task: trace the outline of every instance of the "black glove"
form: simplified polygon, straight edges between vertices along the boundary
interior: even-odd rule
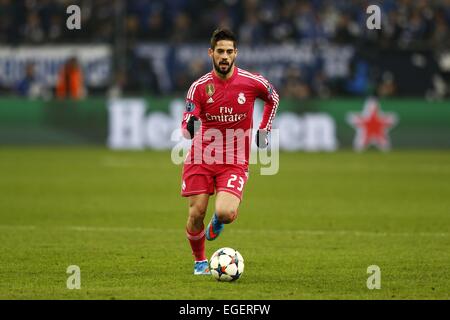
[[[256,144],[258,147],[259,148],[263,149],[267,147],[268,145],[268,133],[267,131],[262,129],[258,129],[256,135]]]
[[[199,123],[198,118],[193,115],[189,118],[189,119],[187,123],[187,129],[190,135],[191,139],[193,138],[195,134],[198,130],[200,126]]]

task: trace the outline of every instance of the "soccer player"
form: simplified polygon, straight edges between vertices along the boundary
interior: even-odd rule
[[[205,255],[205,240],[215,240],[223,230],[225,224],[233,222],[237,217],[244,186],[248,178],[248,163],[250,151],[253,122],[254,99],[259,98],[265,102],[263,116],[256,135],[256,143],[259,148],[267,148],[269,134],[279,101],[279,97],[273,86],[262,76],[238,68],[235,64],[238,51],[236,47],[236,37],[229,29],[219,29],[213,32],[208,52],[213,64],[213,70],[201,77],[191,85],[186,98],[186,106],[182,122],[183,135],[189,139],[193,139],[191,148],[183,165],[181,196],[189,198],[189,212],[186,229],[186,234],[195,258],[194,275],[210,274],[208,261]],[[205,231],[204,223],[209,197],[216,192],[215,211]]]

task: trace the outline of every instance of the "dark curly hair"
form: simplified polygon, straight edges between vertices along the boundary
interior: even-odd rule
[[[211,47],[214,51],[216,45],[218,41],[225,40],[229,40],[233,42],[234,46],[236,49],[237,39],[234,33],[230,30],[225,28],[220,28],[222,29],[216,29],[213,33],[210,41]]]

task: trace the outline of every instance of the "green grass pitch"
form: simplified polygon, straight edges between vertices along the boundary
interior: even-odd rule
[[[181,167],[172,164],[169,152],[115,152],[100,148],[0,148],[0,299],[450,299],[450,151],[394,151],[390,153],[368,152],[359,154],[348,151],[333,153],[282,153],[280,157],[280,172],[273,176],[260,176],[258,165],[252,165],[238,219],[215,241],[206,243],[207,255],[224,246],[234,247],[241,252],[245,260],[245,271],[241,279],[233,283],[221,283],[208,276],[192,276],[193,262],[184,231],[187,214],[187,201],[179,196]],[[78,265],[81,271],[81,290],[69,290],[66,286],[68,265]],[[369,265],[378,265],[381,270],[381,289],[369,290],[366,285]],[[211,217],[214,201],[211,197],[206,224]]]

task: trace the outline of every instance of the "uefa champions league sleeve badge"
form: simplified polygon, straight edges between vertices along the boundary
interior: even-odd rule
[[[195,107],[195,103],[191,101],[187,101],[186,103],[185,110],[186,108],[186,112],[190,112],[194,111]]]

